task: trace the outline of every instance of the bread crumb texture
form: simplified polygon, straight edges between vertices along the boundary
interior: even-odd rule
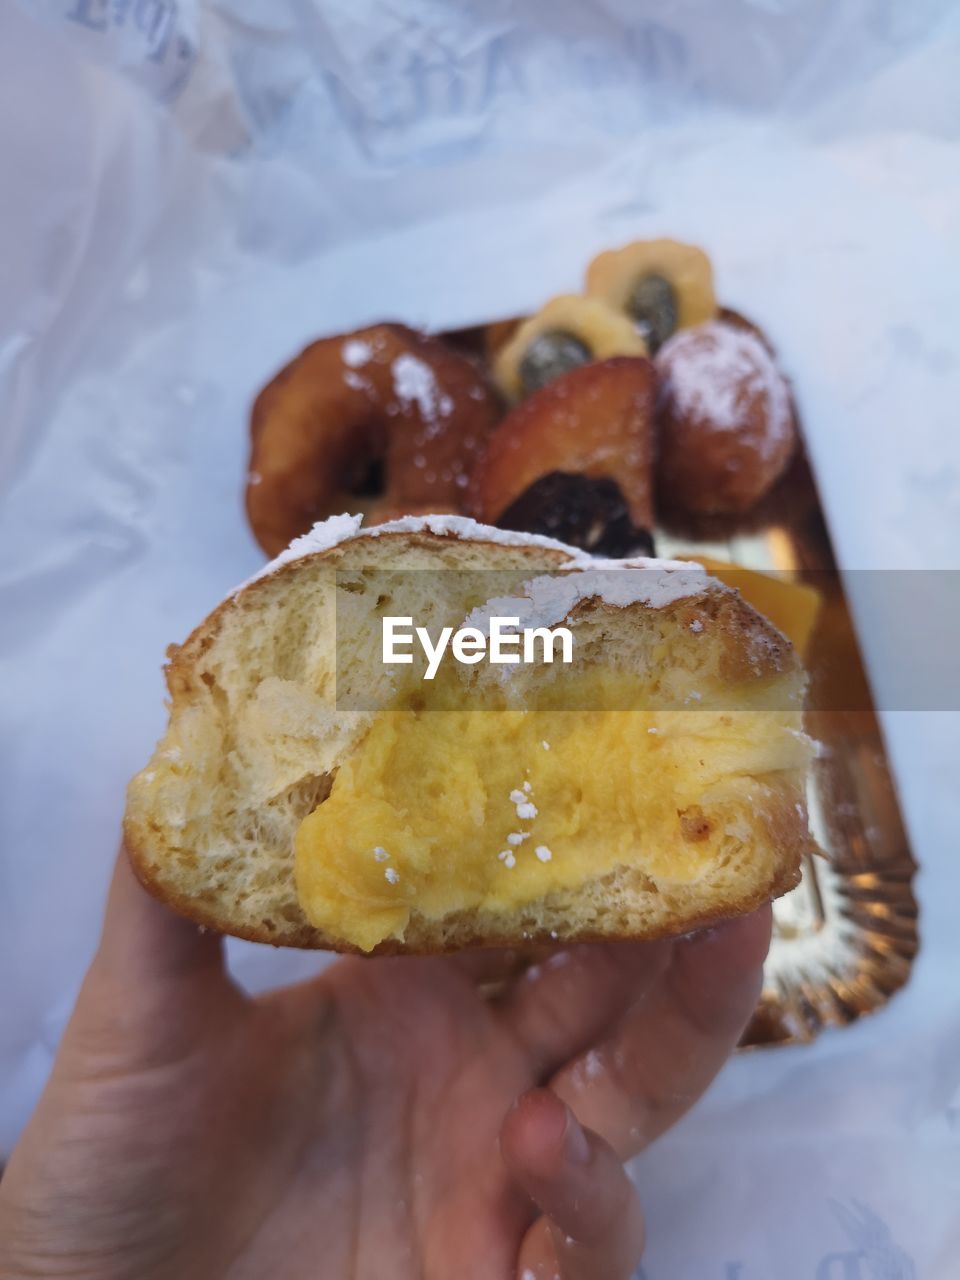
[[[283,945],[369,952],[430,952],[531,941],[655,937],[674,934],[751,909],[797,883],[801,855],[810,845],[803,797],[810,745],[802,732],[803,672],[788,641],[734,592],[699,573],[684,592],[661,592],[657,605],[619,590],[615,603],[579,590],[566,624],[574,630],[576,661],[571,667],[511,667],[508,705],[497,669],[452,665],[428,692],[336,644],[337,623],[391,612],[381,587],[384,569],[478,569],[541,574],[576,560],[556,544],[517,543],[405,527],[374,538],[355,537],[286,561],[227,600],[181,646],[171,649],[167,675],[171,699],[170,725],[147,766],[130,784],[124,832],[135,867],[149,889],[198,922],[241,937]],[[478,601],[432,590],[424,573],[418,625],[460,625]],[[370,681],[381,681],[377,711],[343,709],[370,703]]]

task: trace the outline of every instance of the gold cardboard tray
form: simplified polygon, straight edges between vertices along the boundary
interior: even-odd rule
[[[860,649],[811,470],[802,451],[784,476],[756,510],[734,522],[716,518],[685,525],[671,520],[655,529],[656,553],[665,556],[701,553],[749,569],[787,574],[815,585],[823,600],[806,659],[812,685],[807,730],[822,746],[807,788],[811,827],[824,856],[807,858],[800,886],[774,904],[774,932],[760,1003],[742,1039],[742,1047],[809,1042],[825,1027],[841,1027],[879,1008],[907,982],[919,946],[918,909],[912,886],[917,866],[910,849]],[[485,353],[485,329],[477,328],[443,335],[483,361]]]
[[[800,886],[774,904],[774,932],[760,1004],[742,1040],[745,1047],[810,1041],[825,1027],[843,1026],[881,1007],[908,979],[919,946],[918,909],[912,886],[917,867],[905,832],[895,788],[854,625],[810,468],[802,454],[743,529],[701,528],[682,534],[668,528],[657,538],[657,554],[671,555],[681,549],[713,555],[746,568],[787,573],[816,587],[823,600],[806,659],[811,685],[807,729],[821,747],[807,787],[811,829],[824,856],[807,858]]]

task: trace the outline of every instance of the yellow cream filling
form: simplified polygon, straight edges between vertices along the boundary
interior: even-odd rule
[[[302,907],[313,925],[366,951],[389,938],[402,938],[412,912],[433,920],[468,909],[510,912],[555,890],[572,889],[625,865],[637,867],[661,882],[692,883],[714,864],[721,843],[743,835],[757,776],[806,766],[807,752],[794,710],[411,710],[383,711],[338,771],[328,798],[300,824],[295,843],[297,888]],[[590,706],[590,674],[578,677],[578,705]],[[610,672],[596,673],[609,700]]]

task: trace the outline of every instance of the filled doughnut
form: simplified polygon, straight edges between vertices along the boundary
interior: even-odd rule
[[[206,928],[276,945],[422,954],[482,946],[517,947],[673,936],[747,912],[795,886],[812,843],[803,791],[813,747],[802,731],[804,672],[788,641],[739,597],[693,565],[635,559],[601,566],[562,544],[442,516],[363,530],[359,519],[343,516],[318,528],[220,606],[169,656],[170,721],[152,759],[130,784],[124,828],[133,867],[152,893]],[[422,660],[386,668],[380,660],[385,575],[403,595],[392,602],[435,636],[468,626],[482,637],[500,613],[570,630],[573,661],[500,666],[445,661],[426,683]],[[348,619],[354,644],[340,651],[337,620]]]
[[[655,374],[651,362],[643,357],[616,357],[575,367],[537,391],[512,410],[491,437],[485,453],[473,473],[469,489],[469,509],[478,519],[510,529],[547,534],[597,554],[620,555],[651,549]]]
[[[764,341],[751,329],[715,321],[676,333],[657,353],[657,493],[668,507],[698,514],[740,514],[749,510],[767,493],[786,468],[796,448],[797,436],[789,388]]]
[[[496,394],[473,362],[441,341],[399,324],[382,324],[314,342],[265,385],[253,405],[251,425],[252,445],[245,505],[254,537],[269,555],[275,554],[315,522],[348,508],[380,506],[392,513],[428,509],[435,512],[460,512],[469,475],[500,415]]]
[[[607,250],[593,259],[586,273],[586,293],[627,316],[645,338],[651,353],[655,353],[676,330],[700,324],[714,316],[716,305],[710,261],[702,249],[667,239],[635,241],[618,250]]]

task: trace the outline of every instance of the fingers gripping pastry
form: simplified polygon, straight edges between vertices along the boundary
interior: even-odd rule
[[[645,338],[652,354],[677,330],[699,324],[711,318],[717,312],[709,257],[699,248],[667,239],[633,242],[620,249],[602,252],[588,266],[585,292],[628,316]]]
[[[650,361],[640,357],[618,357],[577,367],[559,377],[515,407],[489,440],[487,450],[473,473],[469,490],[469,508],[479,519],[508,528],[547,533],[596,553],[614,555],[651,548],[655,375]]]
[[[472,362],[440,341],[398,324],[383,324],[312,343],[259,393],[252,410],[252,448],[246,496],[247,514],[256,539],[268,554],[275,554],[318,520],[359,502],[381,501],[388,509],[459,511],[470,470],[499,416],[495,394]]]
[[[341,517],[319,526],[213,612],[169,658],[170,723],[149,764],[129,788],[124,834],[136,870],[148,888],[192,919],[226,933],[282,945],[388,952],[442,952],[467,946],[666,936],[743,912],[794,886],[809,839],[802,789],[810,746],[801,731],[803,675],[789,643],[736,594],[693,566],[659,561],[596,562],[550,539],[507,533],[455,517],[410,518],[363,532],[358,518]],[[414,578],[401,604],[431,633],[465,623],[483,636],[501,610],[542,627],[563,624],[571,633],[571,661],[501,667],[450,662],[428,683],[420,663],[371,679],[387,587]],[[358,639],[335,659],[335,619],[342,619]],[[378,681],[379,701],[358,703]],[[493,576],[494,598],[477,592]]]
[[[707,514],[738,514],[748,511],[767,493],[789,463],[796,447],[796,431],[789,389],[766,344],[751,330],[715,321],[676,334],[657,354],[658,391],[657,406],[658,438],[657,463],[658,491],[668,505],[691,512]]]
[[[538,390],[557,377],[578,365],[619,355],[646,356],[647,344],[630,321],[600,300],[573,295],[563,295],[550,300],[533,316],[521,323],[509,338],[499,346],[493,362],[494,378],[508,400],[517,400]]]

